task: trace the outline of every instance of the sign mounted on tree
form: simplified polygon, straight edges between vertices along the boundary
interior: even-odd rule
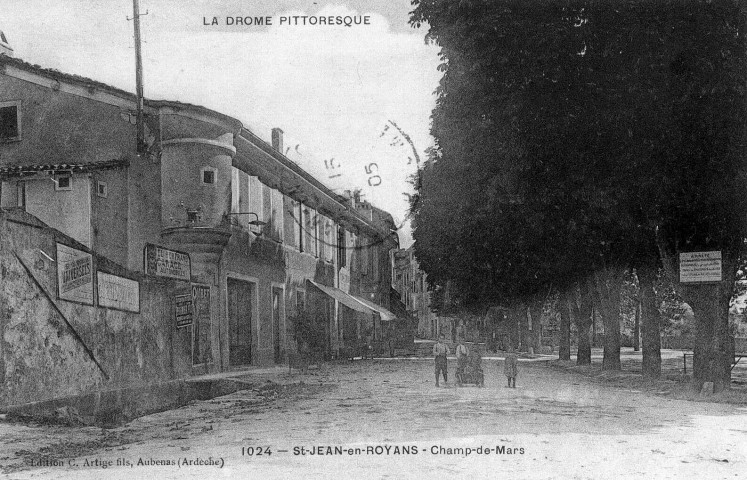
[[[722,281],[722,256],[720,251],[711,251],[709,252],[690,252],[680,253],[679,258],[679,271],[680,283],[699,283],[718,282]]]

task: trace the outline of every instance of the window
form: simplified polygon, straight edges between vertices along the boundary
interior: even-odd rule
[[[298,221],[296,217],[296,212],[298,209],[298,203],[289,197],[283,196],[284,213],[283,211],[284,219],[284,227],[285,243],[288,245],[298,249],[299,244]]]
[[[97,187],[96,192],[98,197],[107,198],[108,194],[108,190],[107,183],[102,181],[97,181]]]
[[[337,231],[333,221],[328,218],[324,218],[323,243],[324,260],[331,263],[334,261],[335,249],[336,231]]]
[[[316,210],[312,210],[311,213],[311,228],[310,232],[311,236],[312,252],[311,252],[314,256],[319,257],[319,226],[318,215]]]
[[[26,181],[19,181],[17,184],[17,206],[20,207],[25,208],[26,204]]]
[[[263,186],[258,177],[254,176],[248,176],[248,199],[249,201],[247,210],[242,210],[245,211],[256,213],[256,218],[252,215],[246,215],[248,221],[255,220],[267,222],[269,219],[265,217]],[[250,225],[249,229],[253,233],[258,234],[262,232],[263,228],[260,226],[254,225]]]
[[[260,218],[268,224],[266,227],[267,231],[264,233],[270,234],[270,232],[273,227],[271,224],[272,220],[272,190],[269,186],[262,183],[261,185],[262,205],[262,210],[259,212]]]
[[[303,216],[302,248],[301,251],[317,256],[317,236],[316,213],[313,209],[303,206],[302,212]]]
[[[21,139],[21,125],[19,111],[20,101],[13,102],[0,102],[0,141],[17,141]]]
[[[338,239],[337,243],[338,247],[338,266],[341,268],[346,266],[346,234],[344,228],[340,227],[338,230]]]
[[[201,170],[201,180],[202,184],[207,185],[214,185],[216,182],[216,169],[211,167],[203,167]]]
[[[235,167],[232,167],[231,170],[232,175],[231,180],[231,213],[236,213],[242,211],[239,209],[241,194],[240,181],[240,177],[241,171]]]
[[[269,232],[272,239],[280,242],[284,242],[284,224],[285,220],[284,215],[284,198],[282,193],[275,189],[271,189],[271,202],[270,228]]]
[[[55,191],[68,191],[72,190],[72,184],[70,175],[59,175],[54,178],[55,186]]]
[[[373,282],[378,282],[380,279],[379,251],[378,245],[373,245],[370,247],[371,255],[371,266],[373,278]]]
[[[297,220],[296,223],[295,233],[298,240],[298,245],[299,251],[303,252],[305,247],[304,238],[304,231],[303,224],[304,220],[303,215],[303,207],[302,203],[298,202],[295,206],[295,216]]]
[[[364,242],[359,251],[360,267],[360,272],[364,275],[369,275],[369,267],[371,254],[371,245],[367,243],[370,241],[364,236],[363,242]]]
[[[296,292],[296,306],[297,314],[301,315],[301,313],[305,312],[305,297],[306,293],[305,290],[299,289]]]

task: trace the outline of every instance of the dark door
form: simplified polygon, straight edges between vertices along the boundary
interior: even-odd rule
[[[272,312],[273,334],[274,360],[275,363],[279,363],[283,362],[281,344],[281,322],[282,314],[283,290],[279,288],[273,287],[272,290]]]
[[[242,365],[247,365],[251,363],[252,334],[251,330],[253,305],[253,289],[251,283],[230,278],[227,280],[228,300],[229,340],[229,362],[231,366]]]
[[[325,318],[325,360],[330,360],[332,352],[332,327],[334,323],[334,303],[331,298],[326,297],[324,298]]]
[[[344,305],[340,304],[342,321],[343,339],[344,346],[349,349],[353,349],[357,347],[358,338],[357,321],[356,312]]]

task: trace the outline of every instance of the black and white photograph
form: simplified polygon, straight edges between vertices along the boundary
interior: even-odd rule
[[[0,10],[0,479],[508,479],[738,479],[747,477],[747,0],[3,0]]]

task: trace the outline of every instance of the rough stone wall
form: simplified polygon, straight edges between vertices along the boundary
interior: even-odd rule
[[[57,298],[56,255],[56,242],[86,251],[83,246],[22,212],[0,212],[0,318],[0,407],[128,387],[137,387],[190,375],[190,333],[188,329],[175,329],[173,299],[176,282],[134,274],[102,257],[94,256],[94,269],[140,281],[140,314],[99,307],[95,297],[93,306],[70,302]],[[92,360],[92,355],[101,367]]]

